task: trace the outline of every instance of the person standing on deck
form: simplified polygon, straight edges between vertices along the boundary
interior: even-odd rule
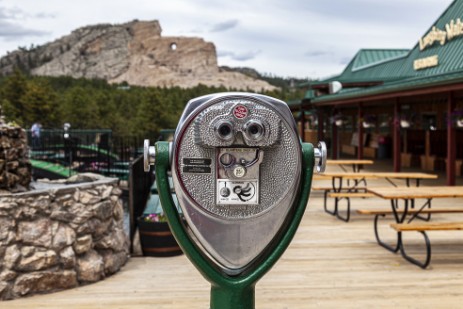
[[[41,146],[40,138],[41,128],[41,124],[37,122],[33,124],[31,128],[32,142],[32,147],[33,149],[42,147]]]

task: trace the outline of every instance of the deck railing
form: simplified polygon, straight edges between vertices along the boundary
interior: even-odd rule
[[[126,180],[128,177],[128,163],[138,157],[141,153],[142,139],[134,136],[126,137],[113,137],[111,130],[42,130],[41,135],[39,139],[34,139],[28,131],[28,142],[30,149],[30,158],[36,160],[44,161],[61,165],[74,172],[92,172],[101,174],[112,177],[118,177]]]

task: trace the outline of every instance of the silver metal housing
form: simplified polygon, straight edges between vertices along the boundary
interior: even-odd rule
[[[258,257],[271,243],[285,223],[300,185],[301,169],[301,147],[294,119],[286,103],[267,96],[248,93],[220,93],[194,99],[187,104],[176,131],[173,143],[172,173],[175,190],[181,207],[187,221],[192,238],[211,260],[225,272],[231,275],[240,273]],[[224,181],[238,184],[241,171],[237,175],[225,170],[233,168],[232,164],[222,167],[218,156],[228,149],[235,154],[241,151],[248,153],[247,157],[243,154],[242,167],[247,173],[245,177],[252,178],[251,182],[258,197],[233,204],[217,200],[219,193],[227,194],[226,189],[217,187]],[[216,133],[216,123],[233,122],[234,138],[229,140],[220,138]],[[258,139],[246,137],[246,124],[252,122],[262,126],[261,135]],[[257,157],[255,162],[250,162],[253,155]],[[229,159],[225,156],[224,160],[228,163]]]

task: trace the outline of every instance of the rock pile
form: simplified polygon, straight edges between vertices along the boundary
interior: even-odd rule
[[[28,187],[31,180],[31,166],[27,157],[27,139],[25,130],[19,127],[11,126],[0,124],[0,189],[7,190],[12,192],[25,191]]]
[[[119,270],[128,260],[128,238],[123,228],[123,208],[119,197],[121,192],[115,179],[104,178],[91,183],[64,185],[53,189],[6,195],[0,197],[0,299],[5,300],[38,293],[43,293],[75,287],[79,285],[101,280]]]

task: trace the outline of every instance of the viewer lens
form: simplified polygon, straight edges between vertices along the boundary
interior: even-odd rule
[[[231,140],[233,137],[233,124],[228,121],[221,121],[215,126],[215,130],[216,134],[220,139],[225,140]]]
[[[219,128],[219,134],[224,137],[228,136],[231,132],[231,127],[226,124],[222,124]]]
[[[260,121],[256,120],[249,120],[251,121],[247,122],[244,128],[246,137],[248,140],[257,141],[261,140],[263,138],[264,134],[264,127]]]
[[[259,133],[260,132],[260,128],[256,125],[251,125],[249,128],[249,130],[250,134],[255,135]]]

